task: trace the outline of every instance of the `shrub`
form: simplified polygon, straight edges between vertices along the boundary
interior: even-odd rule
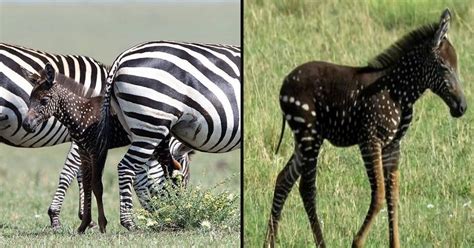
[[[240,208],[238,207],[239,197],[227,191],[223,191],[219,193],[215,193],[217,187],[226,183],[222,182],[209,189],[204,189],[199,186],[187,189],[179,188],[170,188],[166,196],[156,197],[152,199],[150,204],[154,210],[150,212],[140,209],[136,211],[135,216],[140,226],[157,231],[194,230],[210,231],[215,229],[232,231],[236,231],[240,230]]]

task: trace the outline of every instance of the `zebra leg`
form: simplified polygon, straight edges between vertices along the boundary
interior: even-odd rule
[[[141,205],[145,210],[150,211],[151,211],[150,200],[151,198],[150,193],[148,190],[148,166],[144,166],[137,171],[134,182],[133,181],[133,186],[138,198]]]
[[[82,172],[83,180],[84,197],[82,222],[78,229],[78,233],[82,234],[90,224],[91,220],[91,205],[92,177],[91,162],[85,153],[85,151],[80,151],[81,157],[81,166],[80,168]]]
[[[134,140],[128,150],[124,157],[120,162],[118,166],[118,171],[120,195],[120,224],[129,230],[134,230],[136,227],[132,218],[133,201],[132,200],[132,186],[135,179],[136,172],[139,171],[152,156],[158,144],[148,141],[150,140],[144,140],[136,141]]]
[[[58,230],[61,226],[59,217],[62,205],[64,200],[65,194],[70,185],[72,181],[78,174],[79,166],[81,162],[79,156],[77,152],[78,146],[74,143],[72,143],[67,157],[63,168],[60,174],[59,179],[59,183],[51,203],[48,210],[48,214],[50,218],[51,226],[54,230]],[[82,205],[83,197],[82,180],[80,180],[78,175],[78,180],[80,186],[79,189],[80,195],[79,216],[80,220],[82,216]]]
[[[165,181],[162,167],[158,162],[157,160],[153,159],[148,162],[148,171],[146,177],[147,182],[146,186],[151,195],[151,197],[161,197],[165,195],[165,192],[163,188],[164,181]]]
[[[96,199],[98,211],[98,218],[99,228],[102,234],[106,232],[107,219],[106,219],[104,210],[103,205],[103,198],[102,200],[103,193],[102,174],[105,163],[103,164],[97,163],[97,161],[95,160],[91,160],[95,162],[90,165],[92,165],[91,169],[92,173],[92,189]]]
[[[399,240],[398,223],[398,210],[399,188],[399,174],[398,165],[400,154],[400,149],[398,143],[393,146],[387,148],[383,150],[383,161],[385,184],[386,196],[386,200],[387,204],[389,225],[390,245],[391,248],[399,248],[400,246]]]
[[[301,164],[296,159],[295,154],[293,154],[282,171],[279,174],[276,180],[276,182],[272,204],[271,214],[269,219],[267,232],[264,247],[274,247],[277,234],[278,230],[278,223],[280,219],[283,207],[288,195],[297,179],[299,178],[301,171]]]
[[[375,217],[382,207],[385,196],[384,181],[383,172],[382,157],[382,153],[380,144],[376,143],[368,143],[370,144],[365,144],[360,147],[361,152],[364,162],[369,180],[372,192],[371,196],[371,200],[369,209],[365,219],[360,229],[355,237],[353,241],[352,247],[362,247],[364,244],[370,228],[375,218]]]
[[[311,133],[310,129],[305,131],[300,131],[300,133],[297,137],[296,144],[297,144],[296,155],[297,161],[301,161],[302,166],[301,171],[301,179],[299,187],[299,191],[304,204],[305,209],[309,219],[315,243],[317,247],[325,247],[325,245],[316,209],[316,185],[317,163],[317,159],[322,140],[319,136]]]
[[[156,150],[158,161],[161,164],[163,168],[165,178],[169,179],[170,177],[173,181],[174,185],[181,185],[182,181],[183,178],[181,173],[179,173],[179,169],[174,167],[178,166],[181,167],[181,165],[177,165],[178,162],[172,158],[169,147],[170,140],[171,136],[167,135],[159,144]]]

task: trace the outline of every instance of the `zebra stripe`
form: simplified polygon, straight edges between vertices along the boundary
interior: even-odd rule
[[[27,104],[33,86],[23,77],[22,67],[31,72],[39,71],[49,62],[58,72],[68,77],[73,78],[88,89],[85,95],[87,97],[97,96],[103,92],[107,73],[107,67],[92,58],[72,55],[56,55],[34,50],[28,48],[0,43],[0,142],[17,147],[42,147],[51,146],[71,141],[67,128],[54,118],[48,119],[35,133],[30,134],[23,130],[21,123],[25,116],[28,109]],[[79,218],[82,214],[83,191],[79,168],[80,162],[77,145],[73,142],[59,177],[59,183],[48,211],[52,226],[57,229],[60,225],[59,215],[66,192],[73,179],[77,177],[80,191]],[[144,195],[148,197],[149,193],[142,192],[152,192],[152,195],[157,194],[156,190],[163,182],[163,172],[160,165],[155,161],[150,161],[149,171],[139,171],[137,175],[137,183],[139,183],[135,189],[138,195]],[[186,184],[189,177],[189,171],[188,167],[189,159],[188,154],[190,150],[184,148],[179,141],[173,140],[172,144],[176,148],[170,148],[173,154],[182,166]],[[146,202],[146,199],[140,198],[140,201]]]
[[[170,156],[167,144],[171,133],[190,148],[206,152],[225,152],[239,148],[241,139],[241,94],[240,71],[241,63],[240,48],[235,46],[158,41],[144,43],[131,48],[119,55],[113,64],[108,77],[100,127],[101,131],[97,152],[106,154],[107,135],[109,122],[110,106],[114,109],[123,127],[128,130],[132,140],[132,144],[119,165],[120,204],[121,210],[121,224],[128,229],[133,229],[135,226],[131,218],[132,200],[130,193],[134,174],[144,166],[146,161],[156,152],[160,163],[168,166],[167,177],[171,176]]]

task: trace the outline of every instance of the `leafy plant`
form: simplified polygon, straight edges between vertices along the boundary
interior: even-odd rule
[[[150,204],[154,210],[150,212],[141,209],[136,212],[135,216],[141,226],[157,231],[170,230],[187,230],[196,229],[204,231],[211,231],[217,228],[220,230],[236,231],[240,230],[240,211],[238,207],[239,197],[226,191],[215,193],[215,189],[219,186],[224,185],[227,180],[208,189],[204,189],[199,186],[187,189],[175,187],[167,187],[169,188],[166,196],[156,197],[151,200]]]

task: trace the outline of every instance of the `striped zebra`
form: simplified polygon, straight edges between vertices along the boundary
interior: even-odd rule
[[[104,86],[107,73],[107,67],[90,57],[71,55],[56,55],[23,47],[0,43],[0,142],[16,147],[27,147],[32,148],[52,146],[72,141],[66,128],[53,117],[47,121],[33,133],[26,132],[21,125],[28,109],[27,105],[31,91],[33,87],[23,76],[22,68],[32,73],[37,73],[49,62],[60,73],[75,80],[88,89],[85,93],[85,97],[92,97],[103,93]],[[63,168],[60,174],[58,186],[48,211],[52,227],[56,229],[60,227],[59,215],[66,192],[73,179],[77,177],[80,195],[78,216],[82,219],[83,191],[81,174],[79,170],[80,162],[77,145],[72,143]],[[138,173],[136,182],[134,186],[140,201],[145,208],[148,192],[157,193],[156,185],[163,183],[163,172],[157,161],[150,160],[148,170],[143,170]],[[189,161],[187,154],[190,151],[177,141],[173,141],[171,149],[175,159],[181,163],[186,184],[189,177],[188,165]]]
[[[133,207],[131,189],[136,171],[140,170],[154,153],[158,153],[158,161],[165,166],[168,179],[173,173],[168,145],[171,134],[190,147],[199,151],[217,153],[225,152],[240,148],[241,134],[241,91],[240,72],[241,62],[240,47],[233,46],[160,41],[144,43],[133,47],[120,54],[115,61],[107,79],[107,87],[103,108],[101,126],[102,130],[98,140],[98,153],[108,152],[104,148],[107,142],[108,125],[111,107],[113,108],[125,129],[129,131],[132,143],[128,151],[118,165],[120,192],[120,220],[122,225],[129,230],[134,229],[135,225],[131,217],[131,211]]]

